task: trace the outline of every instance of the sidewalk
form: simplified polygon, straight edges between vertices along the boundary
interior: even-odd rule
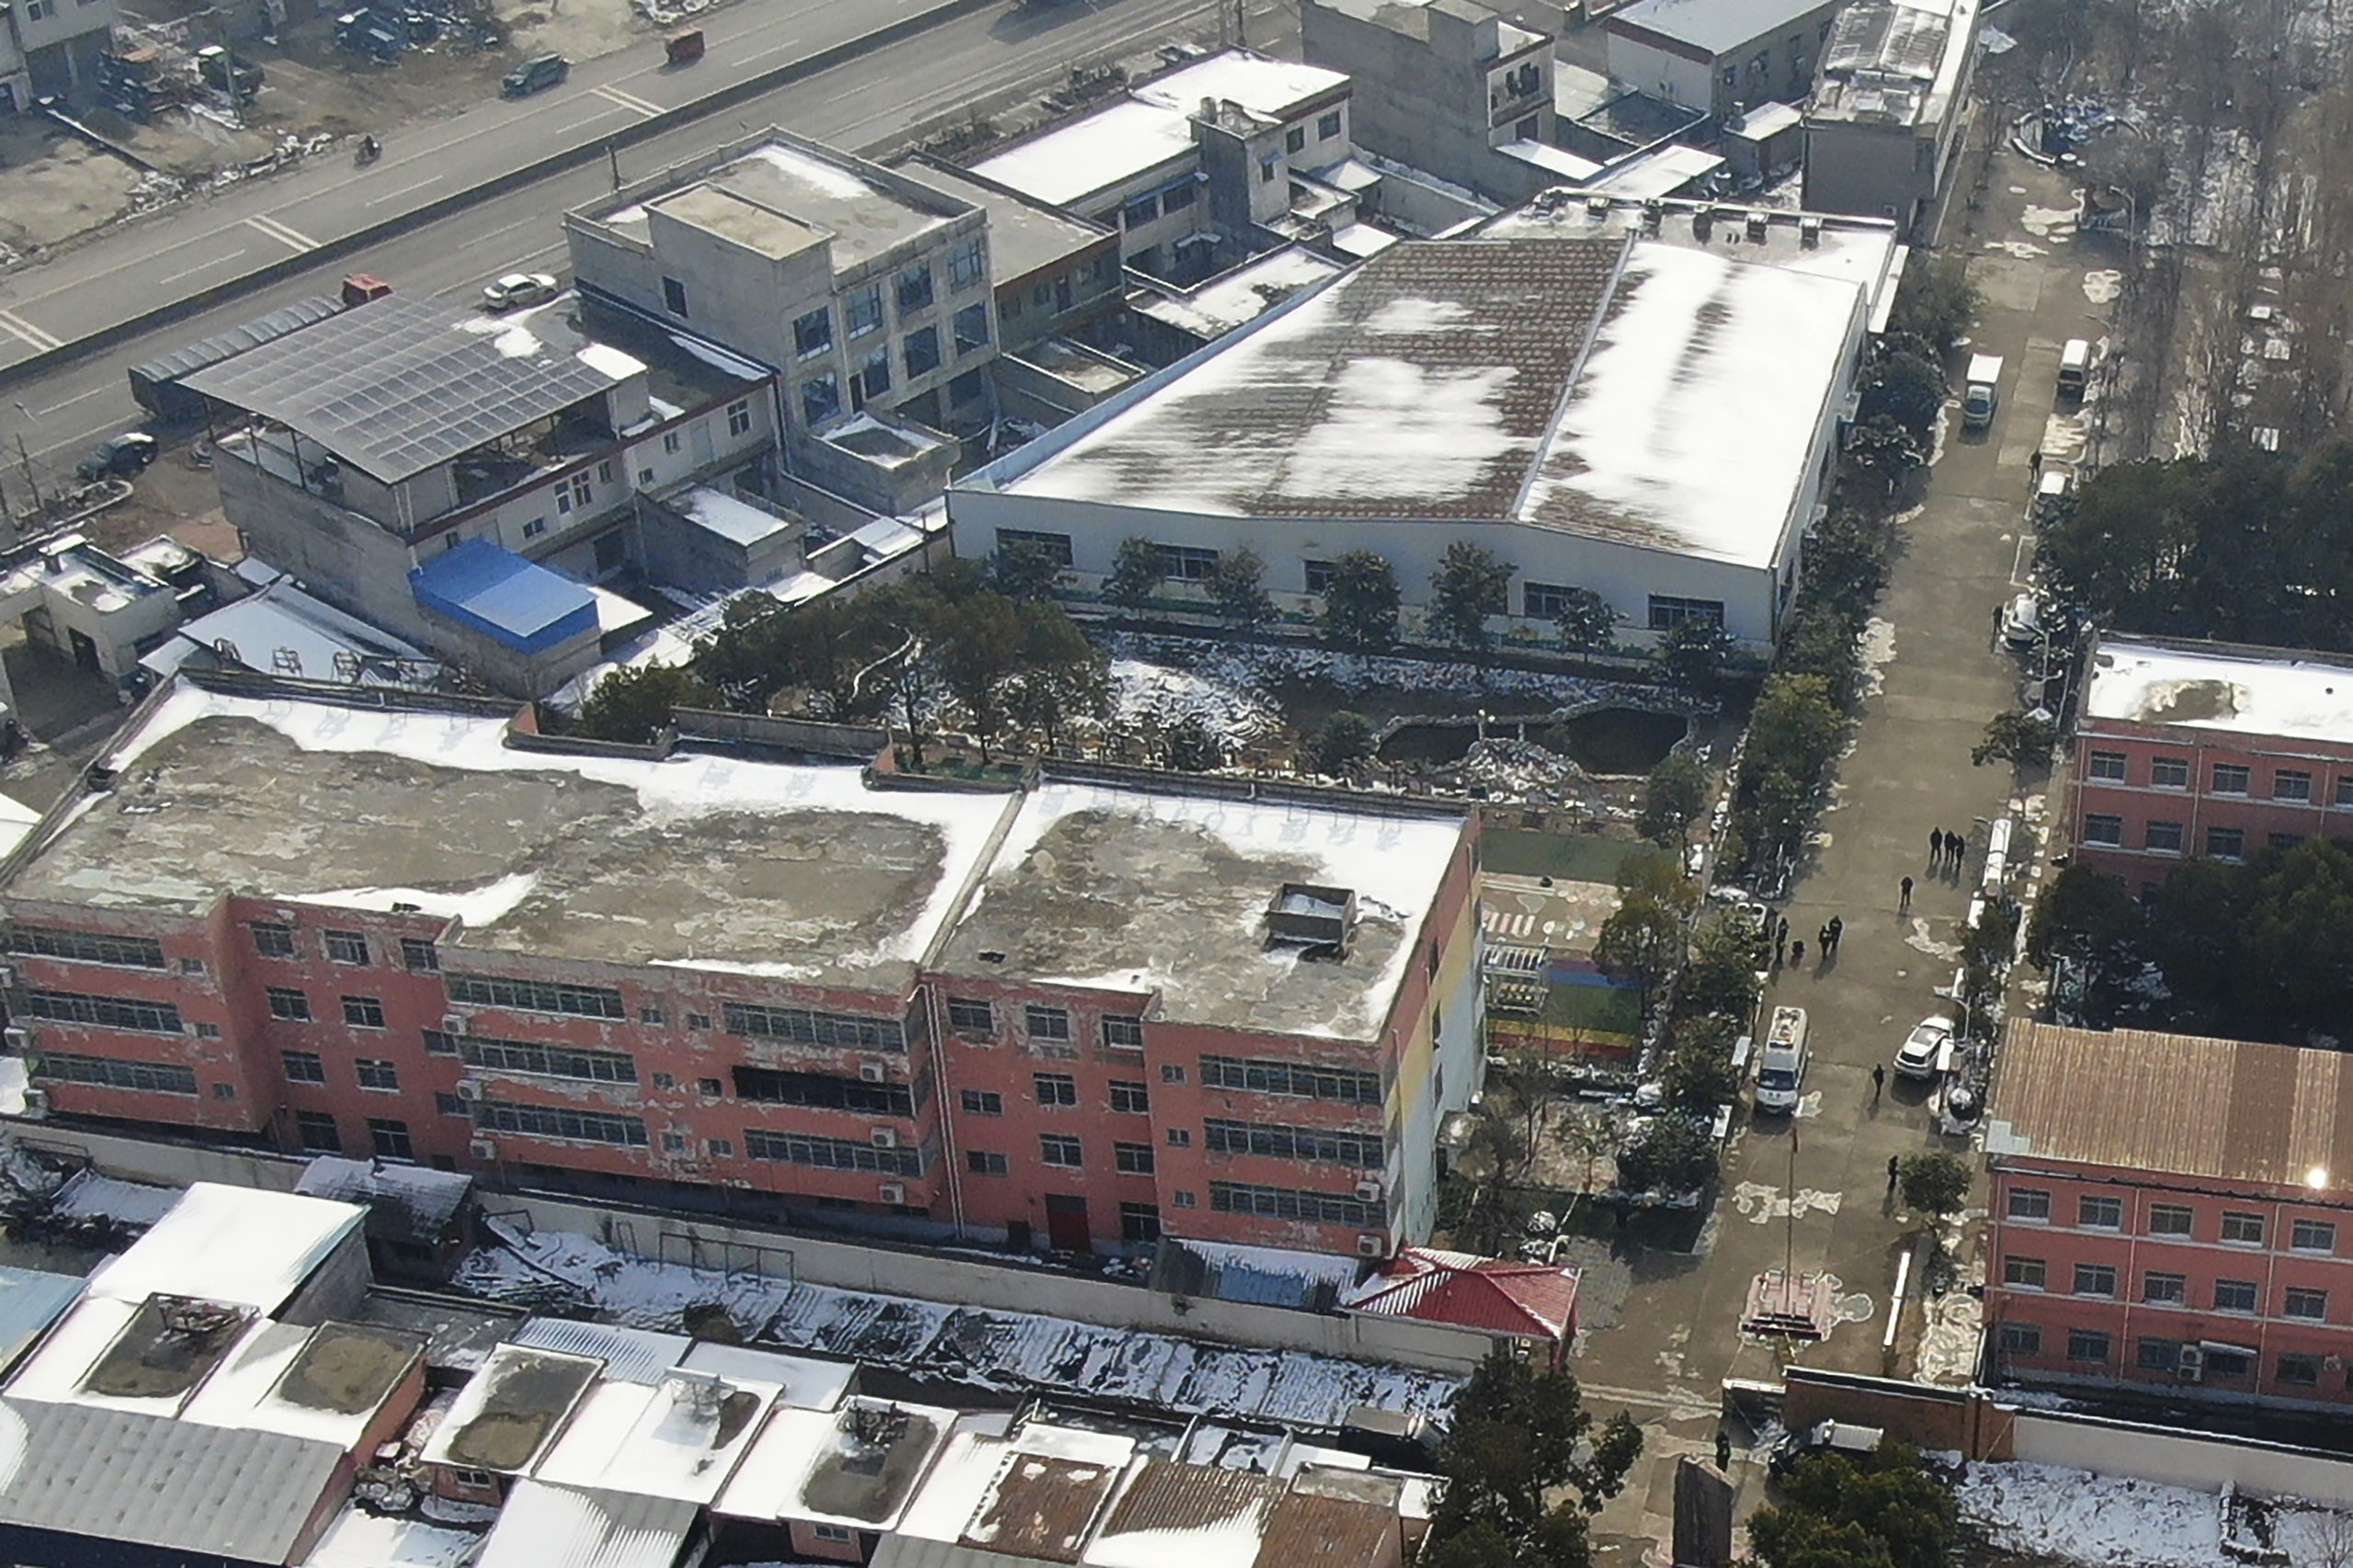
[[[1931,877],[1927,867],[1931,829],[1969,831],[1976,844],[2010,799],[2006,767],[1972,768],[1968,754],[1990,715],[2017,702],[2019,670],[1991,637],[1992,608],[2012,594],[2028,551],[2018,534],[2029,494],[2029,463],[2052,406],[2057,357],[2065,338],[2098,333],[2064,233],[2025,229],[2027,210],[2070,204],[2056,177],[2003,151],[1978,223],[1993,239],[1968,253],[1984,301],[1973,346],[2006,357],[2006,385],[1993,430],[1963,436],[1952,408],[1925,505],[1901,523],[1899,553],[1866,645],[1876,674],[1816,837],[1816,856],[1785,909],[1794,936],[1807,941],[1808,963],[1776,979],[1766,1003],[1807,1007],[1814,1053],[1799,1117],[1738,1127],[1727,1152],[1722,1195],[1699,1256],[1640,1258],[1620,1326],[1595,1335],[1575,1369],[1607,1409],[1614,1391],[1644,1425],[1648,1446],[1630,1488],[1596,1523],[1597,1544],[1624,1560],[1664,1542],[1671,1528],[1673,1459],[1686,1453],[1711,1458],[1721,1379],[1779,1379],[1778,1350],[1741,1341],[1735,1329],[1752,1275],[1784,1261],[1839,1278],[1840,1323],[1826,1341],[1800,1353],[1806,1363],[1875,1374],[1889,1370],[1881,1349],[1897,1262],[1912,1226],[1887,1194],[1888,1160],[1937,1146],[1918,1086],[1892,1079],[1875,1100],[1870,1074],[1921,1017],[1948,1010],[1932,990],[1950,981],[1979,858],[1972,853],[1960,876]],[[1762,1453],[1733,1460],[1744,1512],[1762,1500]],[[1817,965],[1815,932],[1836,914],[1845,922],[1838,961]],[[1898,915],[1899,880],[1909,874],[1916,883],[1910,913]],[[1917,1294],[1906,1301],[1908,1339],[1917,1335]],[[1791,1231],[1784,1187],[1795,1189],[1799,1214]]]

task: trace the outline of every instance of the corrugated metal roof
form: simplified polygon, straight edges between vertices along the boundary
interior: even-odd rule
[[[1399,1525],[1397,1514],[1374,1505],[1294,1491],[1274,1506],[1256,1558],[1256,1568],[1358,1568],[1381,1560]]]
[[[1120,1472],[1111,1466],[1019,1452],[1006,1463],[961,1537],[962,1543],[1028,1559],[1075,1564],[1092,1523]]]
[[[602,1359],[605,1364],[603,1375],[606,1380],[652,1385],[657,1383],[687,1357],[695,1344],[691,1337],[620,1326],[535,1317],[512,1337],[512,1344]]]
[[[296,1183],[295,1191],[300,1195],[366,1205],[376,1216],[382,1233],[430,1245],[440,1242],[471,1191],[472,1176],[413,1165],[387,1165],[337,1156],[313,1158]]]
[[[2353,1186],[2353,1070],[2343,1051],[2138,1030],[2093,1031],[2018,1020],[2010,1024],[1987,1108],[1986,1149],[1991,1155],[2024,1155],[2204,1178],[2342,1190]]]
[[[211,1426],[91,1406],[0,1400],[0,1454],[14,1454],[14,1464],[0,1485],[0,1520],[20,1526],[265,1563],[284,1563],[303,1543],[300,1538],[344,1459],[339,1446],[250,1429]]]
[[[973,1547],[956,1541],[892,1533],[883,1535],[869,1568],[1031,1568],[1022,1559]]]
[[[673,1568],[700,1512],[694,1503],[557,1486],[525,1480],[513,1488],[485,1543],[475,1568]]]
[[[1268,1475],[1156,1459],[1142,1461],[1086,1551],[1084,1561],[1094,1568],[1154,1568],[1179,1559],[1188,1568],[1251,1568],[1270,1513],[1286,1493],[1286,1483]]]
[[[1353,1311],[1454,1324],[1492,1332],[1563,1338],[1573,1332],[1579,1273],[1574,1269],[1407,1246],[1392,1263],[1343,1297],[1343,1304]]]
[[[0,1266],[0,1372],[13,1368],[17,1360],[80,1297],[85,1281],[77,1277]]]

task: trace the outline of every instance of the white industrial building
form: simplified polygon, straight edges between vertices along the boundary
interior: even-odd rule
[[[1820,513],[1875,290],[1836,269],[1810,271],[1641,232],[1628,233],[1404,243],[950,487],[948,507],[958,553],[983,557],[1011,538],[1038,542],[1063,560],[1078,592],[1099,584],[1128,538],[1156,545],[1174,597],[1197,592],[1224,552],[1248,546],[1267,562],[1266,586],[1288,610],[1313,610],[1330,564],[1346,552],[1371,550],[1392,562],[1408,615],[1427,603],[1431,575],[1454,540],[1479,542],[1514,569],[1507,637],[1543,643],[1572,587],[1599,592],[1634,639],[1697,619],[1715,619],[1752,649],[1771,642],[1799,577],[1804,533]]]

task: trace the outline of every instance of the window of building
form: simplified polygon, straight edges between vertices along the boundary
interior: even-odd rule
[[[2249,791],[2251,773],[2247,766],[2217,763],[2212,766],[2211,789],[2212,792],[2220,794],[2245,794]]]
[[[814,1528],[814,1536],[817,1540],[837,1543],[847,1543],[855,1540],[855,1532],[847,1528],[835,1525],[817,1524]]]
[[[689,1029],[707,1031],[712,1028],[712,1020],[709,1015],[698,1012],[690,1011],[687,1014],[687,1025]]]
[[[2265,1218],[2259,1213],[2224,1210],[2221,1218],[2220,1236],[2223,1242],[2257,1245],[2263,1244],[2266,1234]]]
[[[1115,1142],[1113,1145],[1116,1169],[1122,1174],[1140,1175],[1153,1174],[1154,1167],[1154,1152],[1151,1145],[1143,1143]]]
[[[932,270],[928,262],[917,261],[902,269],[896,277],[894,289],[897,309],[902,315],[928,308],[934,301],[934,282]]]
[[[2333,1223],[2307,1219],[2296,1219],[2291,1221],[2290,1247],[2297,1251],[2332,1253],[2335,1245],[2336,1227]]]
[[[1173,1127],[1166,1130],[1166,1141],[1169,1146],[1178,1148],[1190,1148],[1192,1140],[1189,1129]]]
[[[2290,833],[2275,833],[2266,835],[2266,844],[2270,849],[2284,852],[2292,850],[2304,842],[2305,835]]]
[[[1261,183],[1272,183],[1277,176],[1279,167],[1279,162],[1276,157],[1270,155],[1260,158]]]
[[[193,1071],[184,1066],[132,1062],[43,1050],[35,1060],[33,1075],[44,1080],[139,1092],[194,1096],[199,1089]]]
[[[380,999],[371,996],[346,995],[340,998],[343,1017],[347,1025],[358,1028],[381,1028],[385,1027],[385,1017]]]
[[[619,1146],[645,1147],[649,1143],[644,1122],[637,1117],[565,1108],[546,1107],[483,1100],[475,1108],[475,1125],[483,1131],[510,1133],[553,1141],[601,1143]]]
[[[1319,1067],[1299,1062],[1204,1055],[1200,1061],[1205,1086],[1367,1105],[1383,1104],[1385,1096],[1379,1074],[1350,1069]],[[1182,1083],[1181,1069],[1174,1069],[1179,1075],[1171,1079],[1164,1068],[1164,1081]]]
[[[525,521],[522,529],[523,537],[528,540],[543,536],[547,530],[548,523],[544,517],[534,517]],[[569,511],[568,505],[561,508]]]
[[[1342,1164],[1363,1169],[1379,1169],[1386,1164],[1385,1140],[1381,1133],[1253,1123],[1212,1118],[1205,1125],[1206,1147],[1218,1153],[1245,1154],[1314,1163]]]
[[[2039,1356],[2040,1352],[2040,1330],[2038,1324],[2005,1322],[1999,1325],[1997,1339],[1999,1349],[2007,1354],[2026,1356]]]
[[[1183,1066],[1175,1064],[1164,1064],[1161,1069],[1161,1080],[1164,1084],[1179,1085],[1187,1083],[1187,1071]]]
[[[821,426],[839,413],[841,405],[839,384],[836,377],[831,372],[802,381],[800,391],[803,423],[810,427]]]
[[[985,279],[987,269],[983,241],[977,237],[952,244],[949,254],[949,267],[951,291],[959,291],[977,286]]]
[[[1568,612],[1578,598],[1578,590],[1572,586],[1529,582],[1523,585],[1523,609],[1526,617],[1532,619],[1556,620]]]
[[[442,1116],[471,1118],[470,1104],[455,1094],[437,1091],[434,1096],[436,1114]]]
[[[313,1017],[306,993],[295,988],[272,986],[266,989],[266,996],[269,1012],[274,1018],[289,1021],[309,1021]]]
[[[289,958],[298,956],[292,927],[283,923],[270,922],[253,922],[248,926],[256,949],[262,957]]]
[[[1072,537],[1067,534],[1001,528],[995,530],[995,547],[1000,551],[1014,548],[1036,551],[1043,558],[1063,568],[1070,568],[1074,562]]]
[[[358,1059],[355,1063],[358,1084],[364,1089],[396,1093],[400,1086],[395,1063],[379,1059]]]
[[[657,1027],[665,1023],[666,1016],[664,1008],[657,1005],[645,1005],[640,1006],[639,1013],[640,1022],[644,1025]]]
[[[992,1005],[984,999],[960,998],[951,996],[946,1001],[949,1027],[955,1030],[986,1034],[994,1031],[994,1017]]]
[[[18,926],[9,933],[8,946],[14,952],[119,967],[162,970],[167,966],[161,944],[153,938],[119,936],[56,928]],[[183,960],[180,966],[188,972],[201,972],[200,960]]]
[[[724,1004],[725,1032],[747,1039],[779,1039],[807,1044],[905,1052],[904,1027],[897,1020],[781,1006],[731,1003]],[[692,1021],[699,1015],[689,1015],[689,1027],[696,1027]]]
[[[1114,1080],[1108,1085],[1110,1108],[1115,1113],[1131,1114],[1148,1114],[1150,1109],[1148,1085],[1138,1082]]]
[[[1769,51],[1761,51],[1749,62],[1748,69],[1752,77],[1762,77],[1769,74],[1770,64]]]
[[[2154,1303],[2187,1304],[2187,1277],[2177,1273],[2151,1271],[2144,1273],[2142,1297],[2144,1301]]]
[[[774,1132],[750,1128],[744,1133],[745,1153],[752,1158],[813,1168],[850,1170],[893,1176],[918,1176],[922,1174],[922,1151],[912,1148],[877,1148],[868,1139],[851,1140]]]
[[[2078,1209],[2078,1225],[2088,1228],[2120,1229],[2122,1216],[2121,1200],[2116,1197],[2079,1197]]]
[[[662,1147],[665,1153],[684,1153],[688,1147],[688,1140],[683,1133],[673,1131],[665,1131],[662,1135]]]
[[[1722,601],[1653,595],[1648,597],[1648,626],[1651,631],[1660,632],[1670,631],[1687,623],[1697,621],[1722,626],[1724,619],[1724,607]]]
[[[56,11],[56,0],[27,0],[26,14],[28,21],[43,21],[54,16]]]
[[[2165,853],[2179,853],[2183,848],[2185,838],[2185,827],[2181,823],[2152,821],[2146,824],[2144,831],[2144,846],[2151,851]]]
[[[2006,1256],[2004,1259],[2004,1281],[2006,1285],[2036,1290],[2045,1289],[2047,1278],[2046,1261],[2040,1258]]]
[[[1128,200],[1121,208],[1120,220],[1122,227],[1128,229],[1139,228],[1155,220],[1159,214],[1159,199],[1156,193],[1147,193]]]
[[[854,338],[865,335],[880,328],[884,320],[881,286],[878,281],[853,290],[843,297],[846,327],[849,336]]]
[[[2127,777],[2127,756],[2124,753],[2095,751],[2089,754],[2087,774],[2090,778],[2120,782],[2125,781]]]
[[[861,406],[865,401],[888,392],[892,385],[892,369],[888,347],[878,347],[865,357],[853,381],[853,403]]]
[[[2327,1316],[2328,1292],[2324,1289],[2292,1287],[2285,1289],[2280,1310],[2284,1316],[2325,1322]]]
[[[913,380],[936,370],[941,363],[940,341],[937,326],[926,325],[905,335],[902,346],[902,354],[908,376]]]
[[[197,1039],[216,1040],[221,1038],[220,1026],[214,1023],[199,1021],[193,1026]]]
[[[413,1147],[408,1127],[404,1120],[370,1119],[368,1122],[373,1153],[380,1158],[409,1162],[414,1160]]]
[[[1009,1168],[1007,1157],[1004,1153],[975,1151],[968,1151],[967,1159],[968,1172],[981,1176],[1006,1176]]]
[[[2253,1313],[2256,1309],[2257,1287],[2254,1281],[2218,1279],[2213,1288],[2213,1311]]]
[[[673,430],[663,433],[663,447],[665,454],[676,455],[683,449],[683,437],[679,432]]]
[[[2274,771],[2272,795],[2275,800],[2299,801],[2309,801],[2313,796],[2313,775],[2310,771],[2282,768]]]
[[[1214,1211],[1367,1228],[1386,1226],[1386,1210],[1381,1202],[1356,1199],[1350,1194],[1277,1187],[1241,1183],[1217,1182],[1211,1183],[1211,1207]]]
[[[1049,1166],[1074,1168],[1083,1165],[1081,1142],[1076,1137],[1065,1134],[1042,1134],[1040,1140],[1041,1163]]]
[[[2244,858],[2245,835],[2244,830],[2236,827],[2210,826],[2207,831],[2206,853],[2214,859],[2237,860]]]
[[[2144,1336],[2137,1339],[2135,1348],[2135,1363],[2138,1369],[2170,1373],[2178,1371],[2182,1341]]]
[[[1515,139],[1525,142],[1537,140],[1540,131],[1540,117],[1532,115],[1518,121],[1514,128]]]
[[[1158,1241],[1162,1233],[1159,1209],[1155,1204],[1137,1202],[1122,1202],[1120,1206],[1122,1241],[1132,1244],[1149,1244]]]
[[[1727,87],[1736,86],[1738,83],[1738,71],[1736,66],[1725,66],[1722,72],[1722,81],[1723,85]]]
[[[2152,1235],[2191,1235],[2194,1225],[2194,1210],[2186,1206],[2154,1204],[2148,1210],[2148,1231]]]
[[[1216,578],[1220,553],[1216,550],[1196,547],[1156,544],[1152,548],[1163,578],[1183,582],[1208,582]]]
[[[832,347],[834,340],[832,316],[829,309],[822,307],[795,318],[793,335],[796,357],[804,358],[824,352]]]
[[[369,948],[365,935],[352,932],[329,930],[324,934],[327,958],[337,963],[364,966],[369,962]]]
[[[1296,154],[1304,151],[1307,141],[1307,133],[1304,127],[1291,127],[1287,130],[1285,135],[1285,145],[1287,153]]]
[[[986,380],[982,371],[975,369],[954,376],[948,384],[949,399],[951,406],[960,407],[979,402],[986,393]]]
[[[319,1054],[313,1052],[288,1051],[281,1052],[282,1072],[289,1082],[319,1085],[326,1083],[323,1060]]]
[[[447,983],[449,999],[458,1004],[550,1014],[560,1014],[621,1020],[628,1016],[618,990],[521,979],[452,975]]]
[[[438,949],[432,940],[410,937],[404,937],[399,940],[404,966],[410,971],[434,972],[439,970]]]
[[[1197,188],[1191,178],[1161,190],[1159,197],[1164,213],[1171,213],[1188,209],[1197,203]],[[1094,274],[1098,280],[1105,278],[1102,259],[1098,257]]]
[[[1024,1013],[1025,1032],[1032,1039],[1060,1041],[1071,1040],[1070,1015],[1066,1008],[1032,1004],[1025,1006]]]
[[[1321,596],[1328,591],[1336,571],[1336,564],[1330,561],[1310,560],[1302,562],[1304,588],[1308,594]]]
[[[457,1052],[467,1065],[494,1072],[601,1083],[633,1084],[639,1081],[635,1061],[627,1053],[516,1040],[472,1037],[455,1042]]]
[[[1180,1209],[1191,1209],[1197,1206],[1198,1199],[1193,1192],[1186,1190],[1177,1190],[1171,1194],[1173,1205]]]
[[[751,404],[747,398],[731,403],[725,410],[730,437],[739,437],[747,434],[752,428]]]
[[[1078,1099],[1074,1078],[1068,1074],[1040,1073],[1032,1075],[1037,1103],[1045,1107],[1076,1107]]]
[[[2322,1360],[2317,1355],[2291,1352],[2279,1354],[2276,1362],[2276,1382],[2282,1386],[2313,1387],[2318,1384]]]
[[[2015,1220],[2048,1221],[2051,1216],[2051,1192],[2047,1189],[2012,1187],[2007,1196],[2007,1216]]]
[[[1141,1050],[1143,1046],[1142,1019],[1140,1016],[1108,1014],[1099,1018],[1100,1041],[1107,1050]]]
[[[966,1088],[961,1091],[961,1103],[962,1110],[968,1114],[988,1116],[1001,1116],[1004,1110],[1002,1096],[998,1092]]]
[[[975,303],[958,310],[953,317],[953,335],[956,352],[960,357],[972,353],[987,346],[990,340],[987,309],[985,303]]]
[[[714,1138],[707,1141],[706,1145],[707,1153],[712,1158],[733,1158],[734,1147],[732,1139]]]
[[[143,1000],[29,988],[22,993],[16,1008],[19,1015],[53,1021],[116,1030],[173,1035],[185,1033],[181,1016],[174,1005]]]
[[[2077,1295],[2112,1297],[2117,1294],[2117,1270],[2113,1266],[2078,1262],[2074,1267],[2073,1293]]]
[[[2123,819],[2118,814],[2089,813],[2084,820],[2083,839],[2087,844],[2112,846],[2120,846],[2123,838]]]
[[[2204,1371],[2207,1381],[2252,1378],[2255,1370],[2255,1358],[2246,1352],[2208,1346],[2205,1352]]]
[[[2189,763],[2187,758],[2157,756],[2150,760],[2150,784],[2155,788],[2188,789],[2189,781]]]
[[[2335,804],[2340,807],[2353,807],[2353,773],[2337,777],[2335,782],[2334,797]]]
[[[1336,110],[1322,115],[1317,121],[1317,136],[1319,140],[1329,140],[1342,134],[1342,114]]]
[[[424,1047],[427,1054],[449,1056],[458,1055],[458,1039],[455,1035],[434,1029],[425,1029],[421,1031]]]
[[[661,280],[665,308],[671,313],[683,319],[688,316],[688,294],[683,280],[665,276]]]
[[[303,1152],[339,1153],[343,1147],[338,1127],[334,1117],[328,1113],[313,1111],[299,1111],[295,1118],[300,1143]]]

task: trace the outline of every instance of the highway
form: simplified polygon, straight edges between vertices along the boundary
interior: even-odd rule
[[[487,106],[397,132],[379,163],[361,170],[340,157],[158,213],[0,283],[0,443],[53,465],[142,418],[123,379],[130,365],[304,296],[330,291],[347,271],[373,272],[404,291],[469,299],[485,278],[518,267],[562,272],[561,213],[610,190],[612,168],[597,156],[246,292],[142,335],[12,381],[6,369],[42,349],[346,233],[355,233],[581,143],[595,144],[642,112],[625,100],[676,108],[824,45],[821,28],[855,38],[929,0],[754,0],[710,16],[707,60],[692,67],[665,68],[658,39],[575,68],[568,83],[533,100]],[[856,152],[897,145],[912,128],[1058,78],[1066,67],[1181,36],[1215,36],[1212,0],[1090,0],[1032,14],[988,5],[675,129],[617,154],[624,180],[699,155],[716,142],[772,123]],[[1275,36],[1278,17],[1253,13],[1253,42]]]

